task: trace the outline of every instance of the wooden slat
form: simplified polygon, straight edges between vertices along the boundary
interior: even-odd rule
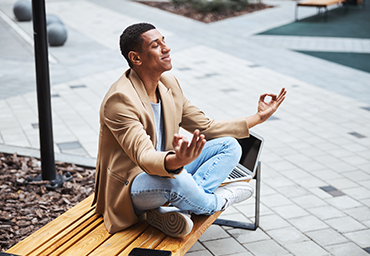
[[[138,237],[147,229],[149,225],[147,221],[144,220],[131,227],[120,232],[118,232],[113,235],[102,244],[88,256],[98,256],[105,255],[116,256],[132,243]]]
[[[95,214],[95,210],[93,208],[91,211],[84,216],[79,220],[59,234],[40,247],[35,251],[28,255],[28,256],[32,256],[43,255],[48,255],[53,252],[54,252],[59,248],[60,248],[66,243],[70,240],[77,236],[77,234],[81,232],[87,227],[94,223],[98,218],[99,216]]]
[[[161,243],[162,241],[166,236],[164,233],[157,229],[151,226],[147,229],[146,229],[144,233],[143,233],[134,241],[123,251],[118,255],[121,256],[126,256],[130,253],[133,248],[143,248],[154,249],[157,245]]]
[[[86,241],[86,237],[90,236],[92,234],[93,236],[100,226],[104,226],[103,221],[103,219],[100,215],[97,219],[81,232],[77,234],[67,241],[61,246],[59,247],[48,256],[67,255],[66,251],[73,250],[75,250],[72,248],[79,248],[81,241]],[[86,254],[80,254],[76,253],[78,254],[74,254],[74,256],[79,256],[88,255]],[[100,244],[95,245],[99,247]],[[106,232],[105,228],[105,226],[104,229]],[[72,254],[67,254],[70,255]]]
[[[223,212],[219,211],[210,216],[200,215],[193,215],[192,218],[194,225],[193,229],[191,233],[184,237],[179,238],[175,238],[167,236],[155,249],[160,250],[167,250],[172,251],[172,256],[182,256],[186,254],[186,253],[200,237],[208,228],[218,217],[221,213]]]
[[[67,250],[63,252],[63,256],[77,256],[87,255],[93,251],[98,247],[107,239],[111,236],[106,229],[103,222],[102,221],[96,228],[92,230],[85,236],[78,240],[78,242],[76,243],[71,247]]]
[[[87,212],[90,210],[90,206],[93,199],[93,195],[91,195],[76,206],[72,208],[34,233],[15,245],[6,252],[21,255],[26,255],[35,250],[67,228],[80,218]]]
[[[193,215],[192,218],[194,225],[192,232],[187,236],[180,238],[174,238],[167,236],[156,228],[149,226],[146,220],[142,220],[137,224],[127,229],[113,235],[109,234],[105,228],[102,217],[95,214],[95,210],[90,206],[93,196],[91,196],[77,205],[27,238],[10,249],[6,252],[26,256],[46,255],[50,256],[63,255],[80,256],[89,255],[93,256],[100,255],[128,255],[133,248],[154,248],[160,250],[169,250],[173,252],[173,256],[183,256],[222,212],[218,212],[210,216],[199,216]]]

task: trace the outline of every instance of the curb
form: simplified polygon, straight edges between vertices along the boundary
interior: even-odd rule
[[[74,155],[61,153],[55,153],[55,161],[57,161],[69,163],[73,163],[77,165],[95,169],[96,167],[96,158],[91,158]],[[21,147],[5,145],[6,144],[0,144],[0,152],[11,154],[17,153],[18,155],[27,156],[38,158],[40,158],[40,150],[37,149]]]

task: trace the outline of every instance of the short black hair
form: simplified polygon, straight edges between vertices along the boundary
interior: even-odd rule
[[[120,37],[120,46],[121,54],[124,56],[128,63],[130,67],[134,67],[129,59],[128,54],[131,50],[132,51],[140,52],[142,49],[143,38],[140,36],[144,33],[152,29],[156,29],[154,25],[147,23],[139,23],[128,26],[124,31],[123,31]]]

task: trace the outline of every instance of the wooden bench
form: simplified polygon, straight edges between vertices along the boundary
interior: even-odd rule
[[[194,227],[192,232],[188,235],[181,238],[174,238],[167,236],[157,229],[150,226],[145,219],[135,225],[127,229],[112,235],[106,231],[103,221],[103,217],[96,214],[94,208],[90,206],[93,199],[92,195],[51,222],[11,248],[6,252],[23,256],[44,255],[71,255],[76,256],[91,255],[128,255],[131,250],[136,247],[171,251],[173,255],[184,255],[221,213],[217,212],[211,216],[192,216]]]
[[[192,218],[194,225],[192,232],[188,235],[184,237],[178,238],[169,237],[157,229],[150,226],[145,219],[133,226],[120,232],[113,234],[107,232],[103,222],[103,217],[95,214],[95,207],[91,206],[93,194],[57,218],[18,243],[7,251],[8,254],[27,256],[48,255],[52,256],[61,255],[82,256],[87,255],[91,256],[102,255],[128,255],[133,248],[146,248],[172,252],[172,256],[180,256],[185,254],[207,229],[212,224],[226,225],[253,230],[257,229],[259,221],[260,172],[260,163],[258,167],[255,177],[256,181],[255,224],[224,220],[216,220],[221,213],[220,211],[210,216],[200,215],[193,215]]]
[[[297,19],[298,11],[298,7],[300,6],[313,7],[317,7],[320,13],[321,8],[323,8],[325,9],[324,13],[324,17],[325,23],[327,20],[327,14],[328,10],[327,7],[336,4],[343,4],[347,1],[345,0],[304,0],[306,1],[297,2],[295,12],[295,19],[297,22],[298,18]]]

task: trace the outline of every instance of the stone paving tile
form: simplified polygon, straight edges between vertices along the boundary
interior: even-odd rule
[[[242,213],[238,212],[237,213],[224,215],[223,213],[221,216],[221,218],[229,220],[243,222],[249,223],[252,221],[250,220],[245,216]]]
[[[326,229],[322,230],[319,230],[307,232],[304,234],[306,235],[318,244],[324,247],[329,245],[340,244],[348,242],[348,239],[346,238],[338,232],[331,229]]]
[[[305,195],[303,196],[290,199],[303,208],[309,210],[310,208],[314,208],[327,205],[327,203],[323,200],[319,199],[317,196],[311,195]]]
[[[275,214],[271,215],[261,216],[260,219],[260,226],[263,230],[268,231],[266,230],[278,229],[291,226],[291,224],[279,216]]]
[[[326,199],[324,200],[333,206],[341,210],[348,209],[356,207],[362,206],[360,203],[351,198],[347,196],[340,196],[342,197],[337,197]]]
[[[336,172],[331,170],[323,169],[324,170],[320,170],[311,172],[312,174],[321,179],[327,181],[325,180],[336,179],[343,178],[343,176],[337,173]]]
[[[190,252],[190,251],[185,254],[187,256],[212,256],[212,255],[209,251],[205,250],[200,250],[202,251],[196,251]]]
[[[320,188],[322,187],[315,187],[314,188],[310,188],[307,190],[309,190],[311,194],[316,195],[318,197],[322,199],[330,198],[333,196],[328,192],[324,191],[324,190]],[[323,187],[327,187],[328,186],[323,186]],[[338,191],[339,194],[339,191],[337,190],[334,191]],[[331,190],[330,192],[332,192]]]
[[[263,196],[267,196],[276,194],[276,190],[264,182],[264,178],[261,182],[261,195]],[[266,170],[263,175],[266,175],[268,177],[271,172],[275,174],[277,172],[275,172],[271,170],[270,171],[269,170],[267,174]]]
[[[351,232],[359,230],[366,229],[366,226],[365,226],[356,220],[351,217],[347,216],[345,217],[343,217],[326,220],[325,222],[330,226],[336,230],[342,233],[347,232]]]
[[[324,229],[329,227],[322,221],[316,217],[311,215],[309,216],[304,216],[292,219],[287,220],[298,229],[302,231],[302,232],[306,232],[310,231]]]
[[[203,249],[203,251],[206,250],[204,246],[198,241],[197,240],[191,248],[190,248],[188,252],[202,251]]]
[[[254,255],[248,252],[242,252],[242,253],[228,254],[226,255],[235,256],[250,256]]]
[[[282,228],[268,231],[268,233],[272,238],[272,239],[280,244],[285,246],[288,244],[294,243],[298,243],[309,240],[310,239],[306,236],[299,230],[294,227],[285,227],[287,228]]]
[[[286,197],[291,199],[297,197],[306,196],[311,194],[305,189],[298,185],[294,185],[292,186],[282,187],[276,188],[276,192],[277,191],[282,194],[286,196]],[[299,173],[299,170],[298,171]]]
[[[278,176],[270,178],[265,178],[264,181],[267,184],[274,187],[275,189],[279,187],[282,187],[294,185],[294,182],[293,182],[289,179],[283,176]]]
[[[292,255],[303,256],[308,256],[313,255],[317,256],[329,255],[329,253],[325,250],[313,242],[311,241],[305,241],[303,242],[299,242],[285,245],[286,248],[294,254]]]
[[[295,181],[296,183],[305,188],[308,189],[316,187],[326,186],[327,184],[328,183],[320,179],[313,176],[306,176],[308,177],[297,179]]]
[[[356,187],[358,188],[353,188],[345,189],[341,190],[344,191],[342,192],[348,195],[357,200],[365,199],[370,198],[370,190],[366,188],[362,187]]]
[[[245,252],[245,248],[233,239],[231,238],[223,238],[225,239],[220,239],[216,240],[208,241],[203,242],[204,246],[211,252],[215,255],[219,256],[224,255],[233,255],[237,253],[240,253]]]
[[[370,220],[370,208],[368,207],[356,207],[356,208],[344,210],[345,214],[346,213],[355,219],[359,221],[363,221]],[[365,205],[367,205],[366,203]]]
[[[369,254],[364,250],[360,247],[353,243],[345,243],[338,245],[333,245],[327,246],[324,248],[332,254],[332,255],[337,256],[355,255],[358,256],[368,256]]]
[[[302,169],[308,172],[309,173],[314,171],[318,171],[324,169],[325,167],[326,166],[321,163],[319,163],[317,162],[313,161],[309,164],[307,164],[301,165],[301,169]],[[319,151],[321,156],[324,154],[325,150],[318,149],[314,149]],[[316,156],[312,156],[310,157],[315,157],[319,155],[314,155]]]
[[[263,231],[260,229],[255,230],[257,231],[248,231],[241,229],[236,228],[232,229],[229,229],[227,232],[240,243],[244,244],[245,243],[250,243],[260,241],[267,240],[271,239],[269,235],[268,235]],[[269,234],[271,233],[270,231]]]
[[[255,207],[254,202],[252,202],[248,204],[239,203],[241,204],[234,205],[234,208],[238,211],[234,213],[240,213],[249,218],[253,218],[255,215]],[[265,204],[261,203],[260,206],[260,215],[269,215],[273,213],[273,211],[268,207]]]
[[[357,231],[343,234],[347,237],[347,238],[351,240],[355,243],[359,245],[361,248],[365,248],[370,247],[370,230],[364,230],[360,231]]]
[[[330,169],[342,174],[343,176],[347,173],[356,170],[358,170],[358,167],[355,165],[350,164],[340,161],[336,162],[338,163],[334,163],[327,167],[330,168]]]
[[[319,206],[321,207],[311,208],[307,210],[310,212],[317,217],[322,220],[330,219],[339,217],[343,217],[347,215],[346,214],[334,207],[329,205]]]
[[[305,216],[311,214],[302,208],[294,204],[290,204],[292,205],[280,206],[276,207],[272,207],[272,210],[278,214],[285,219],[289,219],[294,218]]]
[[[207,229],[200,238],[199,241],[203,242],[213,240],[224,238],[228,238],[229,236],[225,230],[220,226],[216,225],[211,225],[210,228]]]
[[[349,180],[346,178],[341,178],[337,179],[329,179],[327,180],[329,184],[330,184],[338,189],[343,190],[349,188],[354,188],[358,187],[358,184],[354,182]]]
[[[307,177],[311,176],[310,175],[309,173],[302,169],[298,169],[294,168],[296,169],[282,171],[281,174],[290,179],[294,181],[296,179]]]
[[[292,203],[290,200],[283,195],[279,194],[275,194],[277,195],[273,195],[263,196],[261,199],[261,201],[269,207],[279,206],[284,205],[288,205]]]
[[[283,255],[287,255],[290,253],[286,249],[281,246],[276,242],[272,240],[264,240],[266,241],[261,241],[250,243],[246,243],[244,246],[255,255],[264,256],[274,256]]]

